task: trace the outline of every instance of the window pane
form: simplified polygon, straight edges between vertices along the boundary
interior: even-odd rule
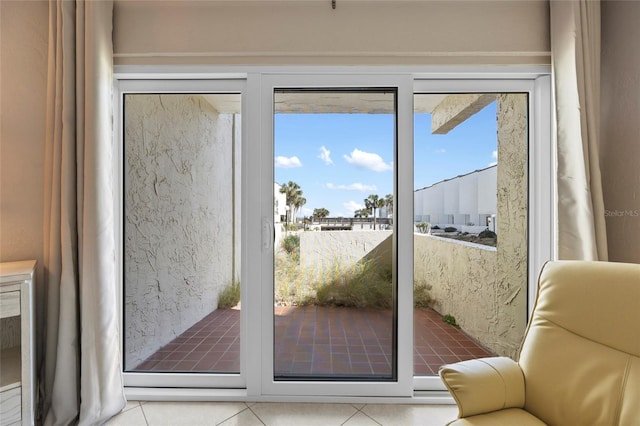
[[[527,226],[528,220],[527,203],[528,103],[526,94],[417,94],[414,99],[415,110],[414,157],[414,215],[415,225],[414,248],[414,371],[415,375],[435,375],[442,364],[495,354],[515,357],[526,323],[527,281]]]
[[[284,90],[275,92],[275,180],[274,201],[276,220],[274,319],[274,375],[276,380],[394,380],[396,375],[395,320],[395,277],[393,257],[393,200],[395,176],[394,161],[396,138],[396,90],[363,90],[300,91]]]
[[[125,371],[218,372],[239,372],[240,293],[239,224],[239,181],[240,117],[240,94],[127,94],[124,98],[124,291]]]

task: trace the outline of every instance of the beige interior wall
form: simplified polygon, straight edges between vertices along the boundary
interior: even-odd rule
[[[335,64],[549,64],[548,2],[539,0],[501,1],[492,0],[402,1],[338,0],[336,9],[332,10],[330,0],[238,1],[218,1],[176,0],[159,2],[130,0],[116,0],[114,15],[114,48],[116,64]]]
[[[0,204],[0,262],[30,259],[37,259],[36,283],[37,297],[36,301],[37,323],[42,325],[43,301],[43,256],[44,156],[46,87],[48,36],[48,4],[44,1],[0,1]],[[12,326],[2,323],[3,332]]]
[[[166,58],[116,57],[116,63],[182,62],[258,63],[283,62],[335,63],[352,61],[400,64],[404,62],[448,63],[471,62],[548,63],[548,56],[534,53],[549,50],[548,23],[548,5],[546,1],[503,2],[499,1],[428,1],[394,1],[390,2],[339,0],[335,11],[328,1],[244,1],[227,2],[115,0],[114,47],[116,55],[157,52],[196,52],[222,55],[202,58]],[[34,258],[42,261],[43,180],[48,8],[46,1],[0,1],[1,33],[1,97],[2,112],[0,162],[1,169],[0,198],[0,261]],[[281,52],[282,56],[262,57],[260,52]],[[481,54],[506,54],[511,56],[477,56]],[[465,52],[475,52],[475,58],[464,57]],[[400,56],[379,57],[375,53]],[[404,51],[418,56],[401,56]],[[304,52],[310,56],[293,57]],[[41,283],[42,272],[39,268],[38,279]],[[238,57],[229,56],[235,52],[241,53]]]
[[[0,196],[0,261],[8,261],[30,259],[42,260],[43,244],[43,179],[44,151],[48,26],[48,6],[46,2],[28,2],[0,1],[1,17],[0,34],[1,93]]]
[[[609,255],[611,261],[640,263],[640,151],[640,25],[640,1],[604,1],[602,5],[602,52],[601,155],[602,173]]]

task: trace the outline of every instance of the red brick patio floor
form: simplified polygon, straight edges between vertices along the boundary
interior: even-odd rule
[[[276,307],[275,332],[275,375],[280,378],[317,377],[349,377],[382,378],[391,376],[392,314],[389,310],[362,309],[354,308],[305,306],[305,307]],[[240,310],[222,309],[214,311],[169,343],[153,354],[131,371],[142,372],[183,372],[238,373],[240,368]],[[493,355],[460,330],[444,322],[438,313],[429,309],[414,309],[414,375],[436,375],[440,365],[470,359]]]

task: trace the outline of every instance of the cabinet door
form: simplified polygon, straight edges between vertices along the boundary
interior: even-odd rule
[[[34,294],[33,289],[36,260],[0,263],[0,316],[2,323],[0,327],[0,337],[2,350],[0,356],[0,426],[15,424],[21,421],[25,424],[33,424],[35,358],[34,354],[35,338],[33,330],[34,318]]]
[[[21,419],[21,387],[17,387],[12,389],[0,392],[0,426],[11,425],[20,421]]]

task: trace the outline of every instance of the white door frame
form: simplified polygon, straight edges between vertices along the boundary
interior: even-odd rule
[[[256,209],[252,218],[247,221],[263,224],[261,231],[263,236],[260,247],[260,257],[256,246],[255,257],[261,259],[260,276],[262,297],[261,324],[262,335],[261,344],[261,395],[361,396],[400,396],[409,397],[413,391],[413,319],[411,314],[413,278],[413,81],[410,75],[304,74],[268,74],[261,77],[260,120],[260,138],[249,142],[248,152],[261,156],[259,179],[248,179],[259,183],[260,191],[255,193],[251,199],[260,200],[260,210]],[[397,134],[395,166],[396,205],[403,205],[396,209],[396,226],[394,234],[396,246],[398,300],[397,337],[397,381],[274,381],[273,330],[274,313],[273,304],[273,245],[267,242],[272,238],[273,220],[273,186],[274,178],[273,127],[274,107],[273,96],[275,88],[315,88],[319,89],[354,88],[397,88]]]
[[[114,174],[115,180],[114,203],[117,230],[115,234],[117,247],[123,247],[123,231],[124,147],[124,94],[150,94],[154,93],[169,94],[241,94],[243,113],[245,106],[244,98],[246,91],[246,82],[242,79],[213,78],[205,79],[163,79],[141,78],[120,78],[116,75],[114,86],[114,114],[117,124],[114,128]],[[242,389],[246,388],[246,356],[241,355],[240,374],[173,373],[141,372],[123,372],[123,376],[125,387],[153,388],[171,386],[186,388],[205,388]],[[116,256],[120,311],[120,327],[122,338],[120,342],[120,353],[124,353],[124,305],[123,301],[124,269],[124,256]],[[246,326],[248,311],[241,310],[241,334],[240,338],[241,354],[246,353],[245,347],[248,341]],[[244,291],[241,295],[243,303],[247,295]]]
[[[552,133],[551,83],[549,67],[526,67],[522,69],[507,67],[283,67],[117,66],[114,75],[114,114],[119,123],[114,128],[115,153],[114,157],[116,236],[117,246],[122,248],[122,93],[180,93],[227,92],[242,93],[242,110],[241,249],[243,282],[241,340],[241,373],[237,375],[171,374],[169,382],[165,373],[124,373],[126,395],[129,399],[212,400],[356,400],[367,401],[372,399],[401,402],[443,401],[439,392],[428,392],[416,400],[414,391],[444,389],[438,377],[413,377],[413,320],[401,322],[398,332],[398,383],[349,382],[319,383],[273,383],[273,330],[263,330],[273,320],[272,283],[265,283],[264,276],[273,277],[272,249],[265,240],[272,230],[273,156],[272,88],[276,84],[280,87],[398,87],[398,151],[397,164],[401,165],[396,184],[397,203],[403,203],[396,231],[398,240],[413,241],[413,94],[445,92],[525,92],[529,94],[529,227],[530,231],[529,246],[529,311],[532,305],[538,271],[544,262],[555,257],[554,165],[555,161]],[[399,244],[398,249],[398,311],[412,311],[413,250],[412,244]],[[120,280],[122,276],[121,256],[117,256]]]

